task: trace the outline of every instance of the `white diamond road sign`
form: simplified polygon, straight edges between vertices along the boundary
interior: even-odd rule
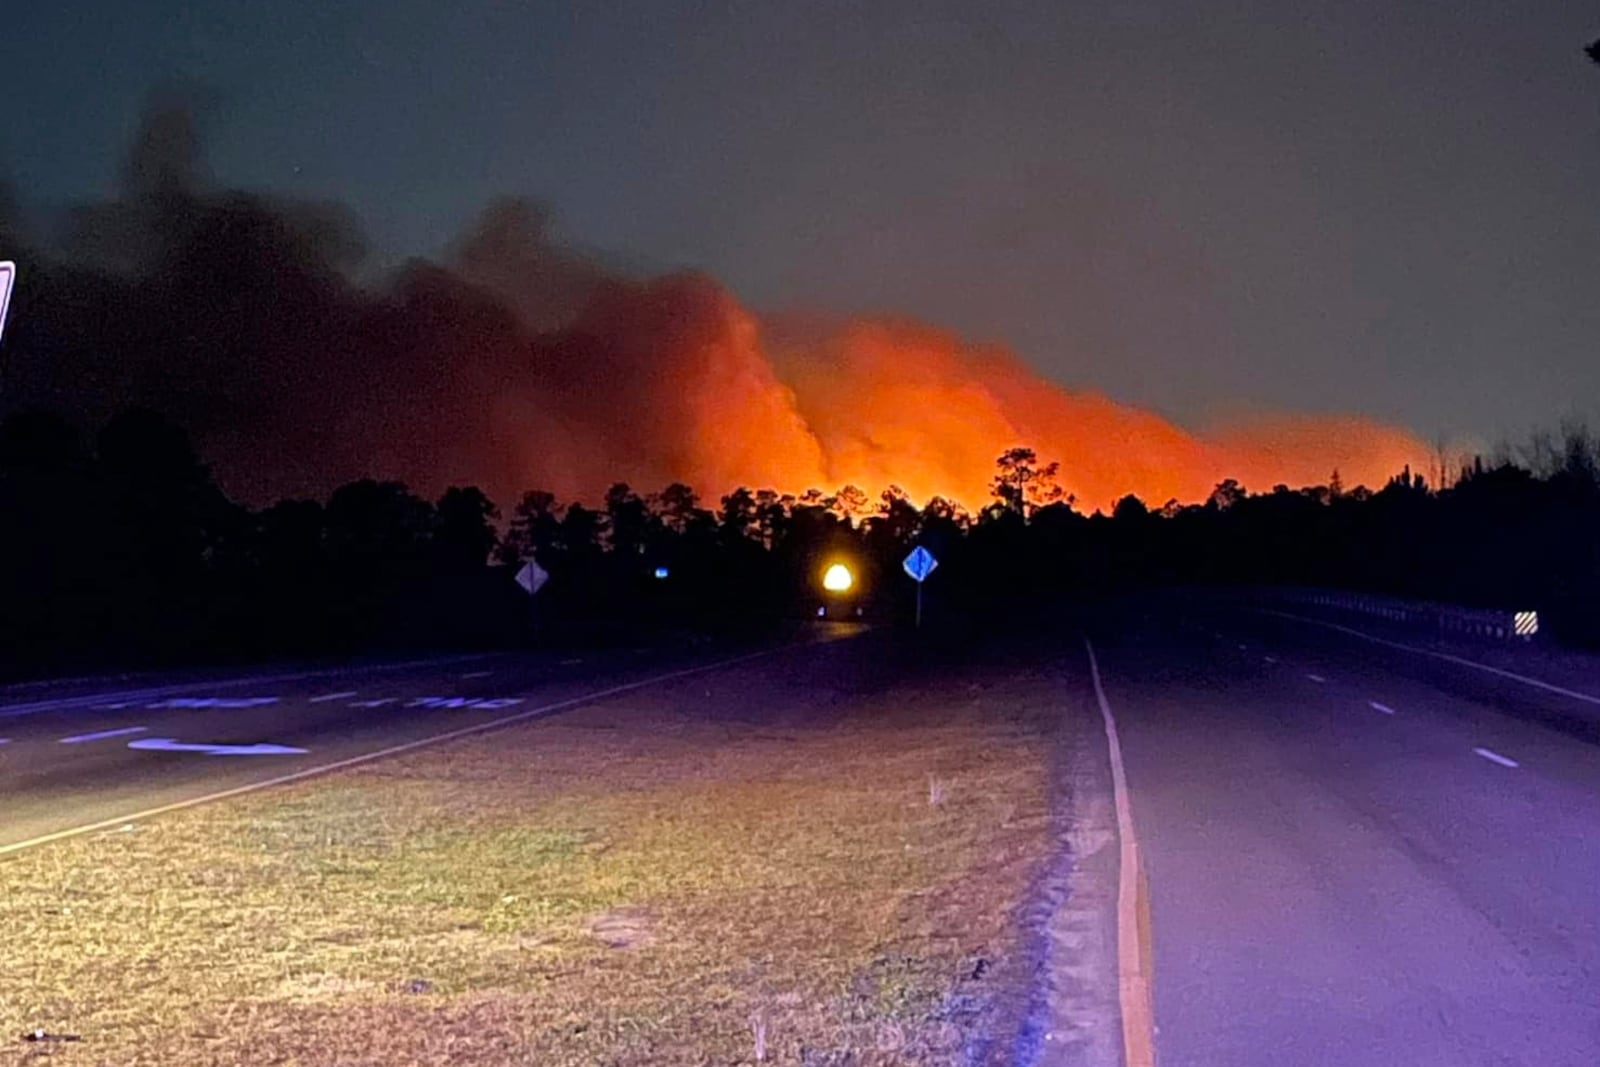
[[[528,560],[515,576],[516,581],[529,595],[536,595],[549,579],[549,574],[533,560]]]
[[[938,567],[937,559],[924,547],[918,546],[905,559],[902,565],[907,574],[920,584]]]
[[[15,263],[8,261],[0,261],[0,338],[3,334],[9,301],[16,274]]]

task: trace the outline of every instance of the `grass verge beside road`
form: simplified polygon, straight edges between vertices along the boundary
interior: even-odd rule
[[[1052,846],[1050,749],[1062,715],[1058,679],[1042,669],[900,672],[860,652],[800,653],[608,700],[603,704],[265,793],[31,851],[0,861],[0,1061],[100,1064],[888,1064],[999,1061],[1021,1022],[1033,968],[1019,917]],[[19,1041],[34,1029],[82,1038],[70,1043]]]

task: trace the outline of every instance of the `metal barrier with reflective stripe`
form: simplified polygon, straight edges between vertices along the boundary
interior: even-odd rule
[[[1475,609],[1375,595],[1312,589],[1278,589],[1263,591],[1266,598],[1294,604],[1305,604],[1384,619],[1404,625],[1435,630],[1441,633],[1460,634],[1500,640],[1531,640],[1540,630],[1538,612],[1530,610],[1512,612]]]

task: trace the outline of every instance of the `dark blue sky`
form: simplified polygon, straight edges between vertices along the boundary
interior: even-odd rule
[[[895,3],[333,3],[310,0],[70,0],[8,7],[0,20],[0,68],[6,80],[0,170],[32,206],[108,194],[149,87],[181,78],[214,89],[209,158],[220,181],[349,203],[384,257],[437,252],[490,197],[514,192],[550,201],[569,237],[632,266],[702,266],[758,307],[904,312],[1015,346],[1034,366],[1072,387],[1096,387],[1194,423],[1238,409],[1350,410],[1489,442],[1600,404],[1600,71],[1580,51],[1600,30],[1593,2],[1297,2],[1067,4],[1061,0]]]

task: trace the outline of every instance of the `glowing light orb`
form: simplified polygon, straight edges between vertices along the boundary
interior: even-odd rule
[[[665,566],[657,566],[654,570],[654,577],[659,580],[663,580],[668,578],[670,574],[669,568]]]
[[[854,585],[854,578],[849,568],[841,563],[834,563],[825,570],[822,582],[824,589],[833,592],[846,592]]]

